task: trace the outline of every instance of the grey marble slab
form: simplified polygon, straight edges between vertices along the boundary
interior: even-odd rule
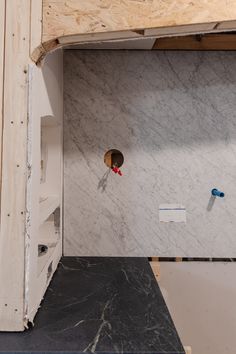
[[[143,258],[86,258],[64,257],[48,289],[41,308],[36,316],[34,328],[22,333],[0,333],[0,352],[49,353],[123,353],[184,354],[183,348],[173,323],[158,285],[151,270],[147,259]]]
[[[86,256],[148,256],[171,257],[235,257],[236,253],[236,98],[236,52],[171,52],[149,51],[72,51],[65,51],[64,64],[64,86],[65,106],[64,129],[64,217],[65,255]],[[159,218],[159,206],[168,203],[180,204],[186,208],[186,223],[162,223]],[[120,150],[124,154],[123,177],[118,176],[108,170],[103,160],[105,152],[112,148]],[[225,199],[211,199],[211,191],[215,187],[225,192]]]

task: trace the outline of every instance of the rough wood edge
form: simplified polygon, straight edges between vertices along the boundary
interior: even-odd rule
[[[35,49],[37,51],[37,55],[42,55],[41,51],[42,33],[42,29],[43,9],[43,0],[31,0],[30,11],[30,53],[33,53]]]
[[[0,158],[1,160],[2,154],[2,138],[3,118],[3,107],[4,87],[4,64],[5,44],[5,1],[7,0],[0,0]],[[0,160],[0,183],[1,185],[1,175],[2,163]]]
[[[41,62],[45,55],[49,52],[58,48],[70,45],[76,45],[84,43],[111,41],[143,38],[161,38],[182,37],[191,35],[195,35],[221,33],[229,32],[236,29],[236,20],[222,23],[215,22],[198,25],[187,25],[179,26],[163,27],[144,29],[139,29],[127,31],[120,31],[106,32],[82,34],[65,35],[42,43],[31,52],[31,57],[34,62],[37,63]]]
[[[155,277],[158,282],[160,279],[161,274],[160,271],[160,263],[157,261],[153,261],[153,260],[149,262],[149,263],[151,267]]]
[[[192,350],[190,346],[184,346],[185,353],[188,354],[192,354]]]
[[[25,241],[25,224],[26,202],[25,198],[26,192],[25,188],[27,175],[26,168],[27,116],[28,86],[29,37],[30,5],[30,0],[13,0],[11,2],[6,0],[5,60],[4,73],[5,71],[4,89],[3,130],[2,159],[1,221],[0,254],[0,283],[5,285],[0,288],[0,330],[9,331],[20,331],[24,329],[24,263]]]
[[[29,67],[30,78],[29,83],[28,133],[28,164],[30,172],[27,182],[27,216],[26,231],[27,235],[26,252],[25,289],[25,320],[33,323],[34,318],[49,282],[47,277],[49,264],[52,264],[52,274],[56,270],[58,262],[62,254],[62,235],[58,239],[54,249],[48,256],[38,259],[38,242],[46,242],[46,238],[42,241],[42,226],[50,214],[52,214],[59,205],[62,210],[62,145],[63,96],[63,54],[58,50],[54,55],[49,55],[43,68],[37,67],[32,63]],[[53,142],[53,148],[51,152],[47,150],[47,160],[51,167],[45,171],[45,182],[49,176],[51,186],[45,189],[46,183],[40,185],[41,173],[40,165],[41,157],[41,143],[42,135],[45,139],[45,131],[43,131],[47,127],[47,131],[46,135],[50,134]],[[38,203],[42,196],[48,196],[47,201],[53,201],[46,210],[42,219],[42,203]],[[60,187],[52,190],[52,195],[48,194],[56,175],[58,182],[60,174]],[[53,167],[59,168],[59,164],[61,169],[53,174]],[[54,151],[57,142],[58,146],[56,157]],[[47,118],[49,124],[45,124],[45,119],[41,118]],[[60,234],[62,234],[62,227],[60,222]],[[57,167],[53,162],[57,160]],[[44,267],[39,266],[39,261]],[[54,194],[56,198],[50,198]],[[59,219],[62,220],[62,212]]]

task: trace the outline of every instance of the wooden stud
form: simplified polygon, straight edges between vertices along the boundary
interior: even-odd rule
[[[62,254],[62,239],[61,224],[55,227],[55,220],[53,214],[58,207],[62,210],[62,139],[63,101],[63,55],[60,50],[46,57],[43,67],[30,66],[29,100],[30,104],[28,118],[28,164],[30,167],[31,173],[27,181],[27,216],[26,231],[28,236],[27,240],[26,249],[25,290],[25,319],[32,322],[52,276],[57,267],[60,258]],[[43,244],[48,246],[48,250],[45,255],[38,257],[38,244]],[[40,161],[43,161],[44,170],[40,170]],[[62,212],[61,210],[60,220],[62,220]]]
[[[4,77],[4,57],[5,37],[5,0],[0,0],[0,157],[2,154],[2,131],[3,113],[3,97]],[[0,181],[1,179],[1,162],[0,164]]]
[[[12,0],[6,2],[5,58],[4,75],[4,96],[3,119],[2,167],[1,196],[1,223],[0,246],[0,284],[3,284],[0,288],[0,330],[19,331],[24,329],[24,269],[26,200],[25,199],[26,190],[27,170],[26,162],[27,136],[28,71],[29,47],[30,0]]]
[[[31,18],[30,23],[31,21],[30,38],[30,53],[34,59],[34,56],[43,56],[45,51],[41,43],[42,41],[42,10],[43,4],[42,0],[31,0]]]

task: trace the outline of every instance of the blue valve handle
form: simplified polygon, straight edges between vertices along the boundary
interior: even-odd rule
[[[223,198],[225,196],[224,192],[219,191],[218,189],[214,188],[214,190],[213,188],[211,192],[213,197],[214,195],[216,197],[217,196],[221,198]]]

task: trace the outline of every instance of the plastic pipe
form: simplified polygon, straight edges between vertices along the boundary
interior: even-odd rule
[[[222,198],[225,196],[224,192],[219,191],[218,189],[214,188],[214,190],[213,188],[211,192],[212,194],[212,195],[216,197],[216,196]]]

